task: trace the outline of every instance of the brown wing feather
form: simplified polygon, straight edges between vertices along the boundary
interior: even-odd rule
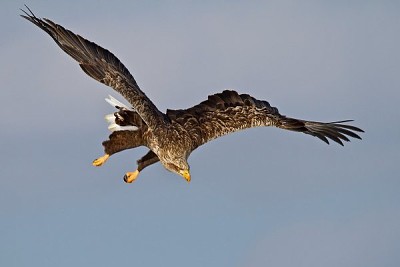
[[[258,100],[246,94],[239,94],[234,91],[226,90],[221,93],[210,95],[208,99],[195,106],[185,110],[167,110],[167,115],[172,122],[182,125],[189,133],[192,139],[193,145],[193,149],[215,138],[243,129],[260,126],[270,126],[275,124],[278,117],[280,116],[277,108],[273,107],[266,101]]]
[[[140,89],[133,77],[124,65],[111,52],[84,38],[47,19],[41,19],[36,17],[28,8],[30,14],[22,10],[26,15],[20,15],[34,24],[50,35],[60,48],[77,61],[85,73],[96,80],[111,87],[122,95],[129,101],[146,124],[152,129],[161,124],[165,123],[165,117],[150,100]]]
[[[283,129],[300,132],[311,135],[317,137],[329,145],[329,139],[343,146],[343,141],[350,141],[348,137],[352,137],[358,139],[362,138],[354,132],[364,132],[363,130],[357,127],[350,125],[344,124],[353,121],[351,120],[340,121],[327,123],[310,121],[301,120],[285,117],[283,116],[279,121],[276,126]]]
[[[246,94],[238,94],[237,92],[226,90],[221,93],[209,96],[208,99],[193,107],[185,110],[167,110],[167,115],[172,122],[177,123],[184,127],[189,133],[193,141],[193,149],[215,138],[243,129],[262,126],[274,126],[288,130],[301,132],[318,137],[325,142],[329,144],[328,138],[342,145],[344,141],[349,141],[348,136],[359,139],[362,139],[354,132],[363,132],[361,129],[347,124],[342,124],[351,121],[345,121],[326,123],[307,121],[289,118],[280,114],[277,108],[273,107],[266,101],[258,100]]]

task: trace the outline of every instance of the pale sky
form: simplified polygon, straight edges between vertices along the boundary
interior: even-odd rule
[[[249,267],[280,266],[361,266],[400,266],[400,162],[399,92],[400,84],[400,4],[395,1],[288,1],[91,1],[17,1],[1,2],[0,77],[2,82],[0,180],[0,266],[219,266]],[[91,161],[104,153],[101,144],[109,135],[103,116],[114,111],[103,99],[109,94],[121,98],[117,93],[85,75],[74,61],[56,46],[53,40],[38,28],[18,16],[25,3],[39,16],[48,18],[112,51],[129,69],[143,90],[161,110],[186,108],[205,100],[208,95],[230,88],[268,101],[283,114],[297,118],[321,121],[355,119],[355,125],[365,130],[362,141],[355,140],[342,147],[335,144],[327,145],[314,137],[273,128],[251,129],[218,139],[196,150],[189,159],[192,177],[190,184],[156,164],[143,171],[135,183],[127,185],[121,180],[125,172],[135,170],[137,161],[147,150],[140,148],[115,155],[101,168],[92,168]]]

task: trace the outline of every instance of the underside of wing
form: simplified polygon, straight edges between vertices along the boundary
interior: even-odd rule
[[[167,116],[170,120],[183,126],[189,133],[193,142],[193,149],[215,138],[240,130],[253,127],[264,126],[270,126],[275,124],[276,118],[280,116],[277,108],[273,107],[266,101],[258,100],[247,94],[238,94],[236,91],[226,90],[221,93],[210,95],[208,99],[193,107],[183,110],[167,110]]]
[[[123,64],[111,52],[84,38],[47,19],[42,19],[35,16],[28,8],[30,13],[22,10],[25,14],[21,16],[36,25],[50,35],[60,48],[78,62],[80,66],[86,74],[98,81],[113,88],[128,100],[136,111],[150,128],[154,128],[161,123],[165,123],[165,118],[164,114],[160,112],[147,96],[141,91],[134,78]]]

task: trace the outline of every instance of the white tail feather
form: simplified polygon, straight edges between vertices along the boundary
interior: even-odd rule
[[[112,114],[108,114],[104,117],[108,124],[109,124],[108,129],[113,132],[116,131],[120,131],[127,130],[134,131],[138,130],[138,127],[134,126],[121,126],[115,123],[115,116],[113,112]],[[114,107],[124,108],[130,110],[134,110],[129,108],[125,105],[110,95],[108,96],[110,97],[105,99],[107,103],[108,103]]]
[[[121,131],[125,130],[130,131],[135,131],[139,128],[135,126],[122,126],[118,125],[115,123],[111,123],[108,127],[109,130],[113,132],[116,131]]]
[[[125,108],[131,110],[131,109],[127,107],[127,106],[116,99],[110,95],[109,94],[108,98],[105,99],[107,103],[109,103],[111,106],[116,107]]]
[[[114,114],[107,114],[104,118],[107,122],[108,123],[115,123],[115,118]]]

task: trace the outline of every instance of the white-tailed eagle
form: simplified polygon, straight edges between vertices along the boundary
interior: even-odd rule
[[[299,132],[314,136],[329,144],[328,139],[343,145],[343,141],[349,141],[349,137],[361,139],[355,132],[363,132],[360,128],[347,124],[350,120],[322,123],[291,118],[280,114],[277,108],[273,107],[266,101],[257,99],[247,94],[240,94],[234,91],[228,90],[207,97],[208,99],[188,109],[176,110],[169,110],[165,113],[160,111],[139,87],[134,78],[123,64],[111,52],[49,20],[36,17],[28,8],[28,12],[21,10],[26,14],[21,16],[34,24],[50,35],[60,48],[78,62],[83,71],[88,75],[98,81],[111,87],[119,93],[130,103],[132,107],[127,107],[111,97],[106,100],[118,109],[115,113],[105,117],[110,123],[109,129],[113,131],[108,140],[103,142],[105,155],[95,160],[92,165],[101,166],[112,155],[120,151],[146,145],[149,150],[147,154],[137,161],[138,166],[136,171],[126,173],[124,180],[129,183],[135,180],[141,170],[154,163],[160,161],[166,169],[182,176],[188,181],[191,179],[187,160],[192,151],[211,140],[230,133],[252,127],[273,126],[283,129]]]

